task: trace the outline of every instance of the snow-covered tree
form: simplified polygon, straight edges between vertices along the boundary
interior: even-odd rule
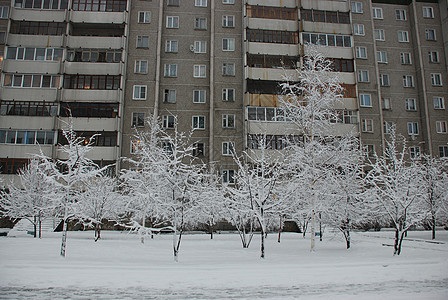
[[[96,177],[91,179],[88,186],[86,186],[84,192],[80,193],[77,201],[73,204],[75,217],[86,227],[90,227],[94,228],[95,237],[95,241],[98,241],[101,237],[101,227],[104,221],[119,221],[121,216],[124,211],[123,206],[123,199],[120,192],[118,190],[117,179],[110,177],[100,172]]]
[[[379,216],[386,215],[389,220],[393,225],[395,230],[394,247],[394,255],[398,255],[401,253],[402,243],[406,233],[411,227],[425,219],[428,212],[422,209],[422,202],[425,195],[425,191],[422,187],[423,179],[417,163],[414,160],[408,161],[408,148],[404,137],[396,134],[395,128],[391,128],[389,137],[386,141],[386,145],[384,155],[380,156],[373,162],[368,165],[371,169],[367,177],[368,183],[375,193],[375,198],[371,199],[373,208]]]
[[[10,184],[8,188],[10,193],[5,193],[1,200],[0,206],[2,210],[2,214],[11,218],[18,218],[25,219],[32,223],[34,227],[34,237],[41,236],[41,222],[46,218],[54,214],[54,194],[53,187],[47,181],[43,169],[42,161],[34,156],[23,169],[20,169],[18,175],[20,183],[18,185]]]
[[[308,54],[303,59],[303,64],[301,68],[296,69],[298,82],[294,82],[289,78],[287,83],[282,84],[284,96],[281,102],[285,112],[286,119],[291,121],[297,134],[288,139],[290,143],[287,152],[289,156],[285,159],[288,163],[291,191],[294,195],[298,195],[302,199],[297,199],[305,210],[299,214],[310,217],[311,251],[315,246],[316,214],[320,206],[325,205],[321,200],[325,201],[327,192],[327,178],[345,161],[353,159],[354,134],[350,132],[343,134],[337,131],[341,126],[337,124],[338,114],[335,108],[337,103],[341,103],[343,90],[336,75],[332,71],[332,62],[324,57],[319,48],[308,46],[306,50]]]

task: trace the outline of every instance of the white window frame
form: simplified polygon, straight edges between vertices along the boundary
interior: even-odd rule
[[[444,101],[444,97],[436,96],[434,96],[433,99],[433,103],[434,109],[441,110],[445,109]]]
[[[427,41],[436,41],[437,39],[436,31],[435,29],[427,28],[429,29],[425,29],[425,36]]]
[[[222,172],[222,183],[229,184],[231,184],[229,185],[235,184],[235,170],[233,169],[223,169]]]
[[[206,65],[196,65],[192,66],[194,67],[193,77],[196,78],[206,78]]]
[[[207,7],[207,0],[195,0],[195,7]]]
[[[134,73],[139,74],[147,74],[148,72],[148,61],[146,60],[136,60],[135,62]]]
[[[395,13],[396,20],[402,21],[406,21],[407,20],[406,11],[407,10],[401,9],[397,9],[396,8]]]
[[[436,132],[440,134],[447,134],[448,132],[448,125],[447,121],[436,121]]]
[[[428,54],[429,58],[429,62],[432,63],[438,63],[440,62],[439,53],[438,51],[429,51]]]
[[[432,19],[434,18],[434,12],[433,7],[427,7],[423,6],[422,8],[423,18],[427,18]]]
[[[151,12],[149,11],[139,11],[138,14],[138,23],[150,23],[151,21]]]
[[[206,90],[193,90],[193,103],[206,103]]]
[[[143,112],[132,112],[132,118],[131,127],[136,127],[140,128],[145,127],[145,113]],[[143,124],[140,124],[139,126],[139,120],[143,120]],[[139,118],[142,116],[143,116],[143,118]]]
[[[148,94],[147,85],[133,85],[133,100],[146,100]]]
[[[142,35],[138,35],[136,41],[136,48],[141,48],[145,49],[149,48],[149,36]]]
[[[353,33],[354,35],[363,36],[365,35],[365,29],[363,24],[353,24]]]
[[[168,53],[177,53],[178,51],[178,41],[176,40],[167,40],[165,44],[165,52]]]
[[[222,3],[225,4],[234,4],[234,0],[222,0]]]
[[[397,32],[398,34],[398,41],[401,43],[408,43],[409,41],[409,32],[407,31],[401,31],[401,30]]]
[[[392,109],[391,100],[390,98],[383,98],[382,101],[382,109],[385,110],[390,110]]]
[[[235,49],[235,39],[233,38],[223,38],[222,41],[222,50],[225,51],[234,51]]]
[[[378,7],[373,7],[372,10],[372,15],[373,19],[383,19],[383,12],[382,8]]]
[[[196,17],[195,20],[194,29],[199,30],[206,30],[207,28],[207,18],[201,17]]]
[[[412,136],[413,135],[419,135],[419,133],[418,122],[408,122],[407,125],[408,131],[408,135]]]
[[[390,121],[384,121],[383,127],[383,131],[385,134],[389,134],[392,133],[392,129],[395,127],[395,123]]]
[[[373,119],[362,119],[361,122],[361,131],[365,133],[373,133],[374,131],[373,123]]]
[[[164,64],[164,77],[167,77],[174,78],[178,76],[178,65],[176,64]]]
[[[232,156],[235,150],[235,147],[234,142],[230,141],[224,141],[226,142],[222,142],[222,155],[225,156]]]
[[[377,62],[380,63],[387,63],[387,52],[385,51],[377,51]]]
[[[222,75],[225,76],[235,76],[235,63],[228,62],[224,62],[222,65]]]
[[[418,146],[410,146],[409,149],[409,154],[411,159],[419,159],[421,151],[420,152],[420,147]]]
[[[405,65],[409,65],[412,64],[412,58],[411,53],[407,52],[401,52],[400,55],[401,64]]]
[[[167,16],[166,19],[166,28],[171,29],[175,29],[179,28],[179,16]]]
[[[407,88],[411,88],[414,87],[414,77],[411,75],[403,75],[403,87]]]
[[[141,142],[141,140],[131,140],[130,145],[130,152],[131,154],[135,154],[140,148],[141,150],[142,145],[140,144]]]
[[[358,82],[370,82],[369,77],[369,71],[367,70],[358,70]]]
[[[361,47],[357,46],[356,48],[355,46],[356,58],[363,59],[367,59],[367,48],[365,47]]]
[[[207,42],[205,41],[194,41],[194,53],[199,54],[203,53],[207,53]]]
[[[175,117],[176,116],[170,115],[163,115],[162,118],[162,128],[167,129],[174,129],[176,125],[175,122],[176,122]],[[169,125],[172,124],[171,126]]]
[[[236,115],[234,114],[222,114],[222,128],[230,129],[234,129],[236,124]],[[233,126],[232,124],[233,122]]]
[[[364,150],[364,151],[366,154],[368,158],[374,158],[376,155],[375,149],[375,145],[371,144],[367,144],[363,146]]]
[[[9,15],[9,7],[7,6],[0,6],[0,19],[8,19]],[[23,2],[25,2],[24,0]]]
[[[199,142],[195,142],[194,144],[193,142],[193,146],[192,155],[195,157],[203,157],[205,152],[205,143]],[[203,146],[198,146],[201,145]]]
[[[359,97],[359,101],[360,107],[372,107],[372,99],[371,94],[360,94]]]
[[[431,82],[432,86],[443,86],[442,78],[442,74],[440,73],[433,73],[429,74],[431,75]]]
[[[380,82],[380,86],[385,87],[390,86],[390,79],[389,74],[380,74],[380,79],[379,77]]]
[[[235,89],[233,88],[223,88],[222,91],[222,101],[227,102],[234,102],[235,100]]]
[[[164,89],[163,102],[166,103],[176,103],[176,95],[177,93],[175,89]]]
[[[381,29],[375,29],[375,40],[378,41],[385,41],[385,30]]]
[[[448,146],[444,145],[440,146],[439,147],[439,157],[448,157]]]
[[[222,27],[227,28],[234,28],[235,26],[235,16],[233,15],[223,15],[222,18]]]
[[[207,118],[203,115],[194,115],[196,116],[192,116],[192,129],[195,130],[205,130],[206,124],[205,125],[206,119]]]
[[[353,1],[352,3],[351,1],[352,7],[351,6],[352,13],[363,13],[363,3],[361,2],[357,2]]]
[[[417,111],[417,103],[415,98],[406,98],[405,101],[405,109],[408,111]]]

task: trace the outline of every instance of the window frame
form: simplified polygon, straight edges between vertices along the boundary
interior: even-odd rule
[[[368,59],[367,54],[367,47],[357,46],[355,48],[355,54],[357,59]],[[362,54],[364,54],[365,52],[365,56],[362,56]]]
[[[179,27],[179,16],[166,16],[166,26],[164,26],[168,29],[178,29]]]
[[[369,83],[370,81],[369,71],[367,70],[358,70],[358,82],[363,83]]]
[[[438,96],[433,96],[433,105],[434,109],[439,110],[444,110],[445,108],[444,97]],[[436,104],[437,103],[439,104]]]
[[[206,128],[206,116],[204,115],[193,115],[192,118],[192,129],[195,130],[205,130]]]
[[[235,129],[236,127],[236,115],[234,114],[222,114],[222,128],[225,129]]]
[[[372,18],[375,19],[383,19],[383,12],[382,8],[378,7],[372,7]]]
[[[151,11],[138,11],[138,23],[143,24],[147,24],[151,23]]]
[[[193,103],[198,104],[202,104],[206,103],[206,90],[193,90]]]
[[[401,52],[400,55],[400,60],[402,65],[411,65],[412,63],[412,57],[410,52]]]
[[[374,30],[375,36],[375,40],[378,41],[385,41],[385,30],[383,29],[376,29]]]
[[[431,28],[427,28],[426,30],[425,28],[425,35],[426,41],[437,41],[437,37],[436,30]]]
[[[233,15],[223,15],[222,18],[222,27],[225,28],[235,28],[235,16]]]
[[[431,78],[431,82],[432,86],[439,87],[443,86],[442,74],[440,73],[432,73],[430,74]]]
[[[448,132],[448,122],[446,121],[436,121],[436,132],[439,134],[447,134]]]
[[[194,25],[194,29],[197,30],[207,30],[207,18],[203,17],[195,17]]]
[[[366,133],[373,133],[374,131],[373,119],[362,119],[361,122],[361,132]]]
[[[147,100],[148,91],[147,86],[148,85],[133,85],[133,93],[132,100],[142,101]],[[141,96],[144,95],[144,97]],[[138,98],[137,96],[138,94]]]
[[[417,103],[415,98],[406,98],[405,101],[405,110],[408,111],[417,111]]]
[[[440,63],[440,60],[439,51],[429,51],[428,53],[429,59],[429,63]]]
[[[413,88],[415,87],[414,83],[414,79],[413,75],[403,75],[403,87],[406,88]]]
[[[207,77],[206,70],[207,65],[193,65],[194,68],[193,73],[193,77],[196,78],[205,78]]]
[[[136,128],[141,128],[145,127],[145,113],[143,112],[132,112],[131,127]]]
[[[398,42],[401,43],[409,43],[409,32],[407,31],[400,30],[396,32],[398,33]]]
[[[136,48],[139,49],[148,49],[149,47],[149,36],[143,35],[137,35],[136,44]]]
[[[178,76],[178,66],[177,64],[173,64],[167,63],[165,64],[164,65],[164,77],[167,78],[177,78]]]
[[[148,72],[148,61],[146,60],[135,60],[134,71],[135,74],[147,74]],[[144,70],[142,70],[142,65],[145,65]]]
[[[165,43],[165,53],[178,53],[178,40],[166,40]]]
[[[223,62],[222,65],[222,76],[235,76],[236,72],[235,67],[235,63],[231,62]]]
[[[363,3],[361,2],[354,1],[350,3],[352,4],[351,7],[351,12],[354,13],[362,14],[363,12]]]
[[[385,51],[377,51],[377,62],[380,63],[387,64],[387,52]]]
[[[395,19],[398,21],[406,21],[407,19],[407,14],[405,9],[396,9],[395,12]]]
[[[353,34],[357,36],[365,36],[365,29],[364,24],[353,24]]]
[[[433,7],[423,6],[422,9],[423,18],[428,19],[434,19],[434,11]],[[425,11],[427,12],[431,12],[429,14],[425,13]]]
[[[231,185],[235,184],[235,170],[233,169],[224,169],[221,171],[222,177],[222,183],[225,184]]]
[[[164,103],[176,103],[177,101],[177,93],[176,89],[164,89],[163,100]]]
[[[207,42],[205,41],[194,41],[194,53],[197,54],[203,54],[207,53]]]
[[[233,38],[223,38],[222,41],[222,51],[231,52],[235,51],[235,39]]]
[[[176,120],[174,115],[163,115],[162,118],[162,128],[167,129],[174,129],[176,125]]]
[[[222,156],[232,156],[234,154],[235,150],[235,143],[232,141],[223,141],[222,144]]]
[[[371,94],[359,94],[359,103],[360,107],[372,107],[372,98]],[[368,98],[368,102],[367,100]]]
[[[419,126],[418,122],[407,122],[407,127],[408,135],[411,136],[415,135],[419,135]]]

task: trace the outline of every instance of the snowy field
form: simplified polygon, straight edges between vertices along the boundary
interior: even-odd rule
[[[346,251],[344,242],[339,234],[328,233],[322,242],[317,241],[316,252],[309,252],[309,239],[303,240],[300,234],[284,233],[280,245],[275,234],[270,234],[267,239],[265,260],[259,259],[259,236],[255,237],[249,249],[242,249],[238,234],[216,234],[212,241],[206,234],[184,235],[178,263],[174,262],[171,249],[172,240],[170,235],[157,236],[141,244],[136,235],[117,232],[103,232],[103,239],[96,243],[93,240],[93,232],[68,232],[67,258],[59,257],[61,233],[45,233],[41,240],[26,235],[14,237],[0,237],[0,299],[221,299],[225,298],[236,299],[431,299],[448,299],[448,231],[439,231],[437,239],[441,243],[429,243],[430,232],[411,232],[404,242],[402,255],[393,257],[392,242],[393,232],[379,232],[353,233],[353,249]]]

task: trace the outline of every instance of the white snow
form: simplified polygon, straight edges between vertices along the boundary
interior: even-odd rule
[[[281,243],[277,243],[277,234],[269,234],[266,243],[266,256],[264,260],[259,258],[258,234],[249,249],[242,249],[238,235],[233,233],[216,234],[212,241],[207,234],[185,234],[179,254],[179,262],[173,262],[171,235],[160,235],[141,244],[137,235],[124,232],[103,231],[101,240],[95,243],[93,239],[93,232],[68,232],[66,259],[59,256],[61,233],[45,233],[42,239],[34,239],[28,235],[0,238],[0,299],[22,299],[28,297],[35,299],[105,299],[220,299],[225,298],[252,299],[256,298],[275,299],[448,299],[448,231],[437,231],[437,243],[429,243],[430,231],[410,232],[400,256],[392,256],[393,248],[382,244],[393,244],[393,231],[353,233],[353,248],[347,251],[341,233],[327,233],[323,242],[316,242],[316,251],[309,252],[309,239],[303,239],[301,234],[283,233]]]

